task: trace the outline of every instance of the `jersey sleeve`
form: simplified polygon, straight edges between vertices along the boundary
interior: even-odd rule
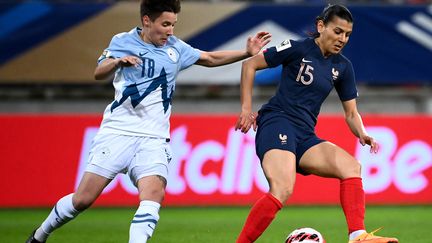
[[[265,50],[264,53],[264,57],[266,62],[270,68],[275,67],[281,64],[287,63],[290,61],[295,59],[298,54],[298,46],[299,46],[297,42],[290,40],[286,40],[277,46],[271,47]]]
[[[200,50],[192,47],[190,45],[179,39],[178,40],[178,45],[180,52],[180,70],[186,69],[192,65],[197,62],[200,56]]]
[[[355,80],[355,76],[352,64],[349,60],[347,60],[346,67],[342,75],[336,83],[335,81],[335,88],[341,101],[347,101],[358,97],[358,92],[356,86]]]
[[[108,58],[120,58],[124,56],[125,56],[125,52],[120,50],[125,49],[121,47],[124,46],[124,38],[121,37],[126,33],[120,33],[122,34],[118,34],[113,37],[108,47],[106,48],[98,59],[97,61],[98,65],[102,62]]]

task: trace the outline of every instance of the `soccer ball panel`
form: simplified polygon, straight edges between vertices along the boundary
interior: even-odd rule
[[[325,241],[321,234],[316,230],[312,228],[299,228],[290,233],[286,239],[285,243],[325,243]]]

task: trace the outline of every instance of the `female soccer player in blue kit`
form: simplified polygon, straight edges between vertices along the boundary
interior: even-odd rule
[[[171,156],[169,141],[169,120],[171,112],[171,101],[175,87],[175,82],[178,72],[194,64],[211,67],[229,64],[257,54],[270,40],[271,35],[266,32],[260,32],[247,40],[246,50],[205,52],[194,48],[172,35],[180,8],[180,0],[142,0],[141,5],[141,14],[142,28],[137,27],[127,32],[115,35],[99,59],[95,72],[95,79],[107,79],[114,73],[115,100],[106,107],[101,127],[92,144],[87,168],[76,192],[68,195],[59,200],[41,226],[34,231],[27,241],[29,243],[45,242],[52,232],[74,218],[93,203],[112,179],[118,174],[127,172],[138,189],[140,202],[130,226],[129,243],[144,243],[151,237],[159,219],[159,209],[164,197],[169,163]]]
[[[253,206],[236,243],[254,242],[264,232],[284,203],[292,194],[295,182],[296,172],[340,179],[340,200],[347,221],[349,236],[349,243],[359,242],[370,243],[397,243],[398,239],[376,236],[372,233],[367,233],[364,226],[365,203],[361,175],[361,165],[355,158],[336,145],[317,137],[314,131],[321,105],[334,86],[343,105],[346,122],[354,135],[359,138],[361,145],[370,145],[370,151],[376,153],[379,147],[372,137],[367,134],[357,109],[356,101],[357,93],[352,63],[340,53],[349,40],[353,27],[353,17],[346,7],[339,5],[328,5],[316,19],[317,31],[313,37],[300,41],[286,40],[278,46],[270,48],[248,60],[243,62],[241,77],[241,112],[235,127],[245,133],[252,127],[256,130],[256,152],[261,161],[264,173],[269,183],[269,192],[259,199]],[[257,118],[252,109],[252,87],[256,70],[283,65],[281,81],[275,95],[259,110]]]

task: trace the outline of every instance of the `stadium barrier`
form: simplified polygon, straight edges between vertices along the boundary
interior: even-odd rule
[[[50,206],[63,195],[74,191],[85,167],[91,142],[98,129],[101,119],[100,115],[88,115],[67,114],[63,115],[0,115],[1,134],[0,139],[1,170],[4,178],[0,184],[0,207],[41,207]],[[243,134],[233,129],[236,119],[236,115],[173,115],[171,127],[171,143],[173,152],[166,198],[163,204],[171,206],[242,205],[249,205],[267,190],[267,184],[261,171],[259,162],[255,154],[254,141],[254,132]],[[317,131],[320,136],[341,146],[362,162],[363,169],[362,174],[367,203],[372,204],[432,204],[432,138],[429,133],[432,129],[432,117],[419,115],[405,116],[384,116],[368,115],[364,116],[368,132],[380,142],[380,153],[371,155],[368,148],[361,146],[345,124],[343,117],[326,115],[319,119]],[[288,204],[339,204],[338,180],[326,179],[311,176],[298,175],[295,190]],[[137,205],[137,192],[125,174],[115,178],[96,202],[96,206],[122,206]]]

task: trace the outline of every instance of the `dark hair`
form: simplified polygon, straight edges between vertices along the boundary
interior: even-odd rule
[[[180,0],[142,0],[140,6],[140,10],[141,20],[146,14],[153,21],[157,18],[163,13],[161,12],[168,12],[179,13],[181,9]]]
[[[354,19],[351,13],[345,6],[337,4],[333,5],[329,5],[325,7],[320,15],[316,17],[315,21],[315,25],[321,20],[326,25],[331,21],[332,21],[335,16],[339,17],[349,22],[349,23],[353,23]],[[315,33],[311,33],[314,38],[319,37],[320,34],[319,34],[317,30]]]

